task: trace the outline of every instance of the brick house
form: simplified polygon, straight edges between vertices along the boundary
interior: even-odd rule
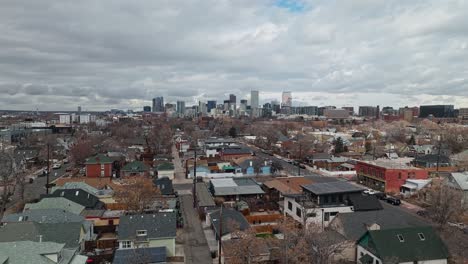
[[[428,179],[428,171],[423,169],[418,168],[393,160],[376,160],[374,161],[360,161],[355,165],[359,183],[360,183],[376,190],[387,192],[400,193],[400,187],[404,184],[407,179]]]
[[[112,177],[112,173],[113,163],[112,159],[102,154],[98,154],[98,155],[88,158],[85,163],[86,169],[86,177],[94,178],[103,177]]]

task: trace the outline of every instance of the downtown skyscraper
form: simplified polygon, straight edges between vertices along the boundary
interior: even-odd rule
[[[164,104],[164,99],[161,95],[161,97],[157,97],[153,98],[153,102],[152,107],[153,112],[163,112],[165,111]]]
[[[257,90],[252,90],[251,93],[250,103],[251,109],[255,109],[259,107],[259,91]]]

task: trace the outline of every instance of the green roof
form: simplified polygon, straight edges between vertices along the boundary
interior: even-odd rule
[[[360,238],[358,242],[359,245],[365,248],[381,259],[383,263],[403,262],[407,262],[442,259],[447,259],[449,255],[447,248],[433,228],[428,226],[429,227],[415,227],[369,231]]]
[[[87,159],[85,163],[86,164],[108,164],[113,162],[112,159],[102,154],[97,154],[99,155],[96,155]]]
[[[163,163],[157,166],[157,170],[159,171],[164,170],[174,170],[174,166],[173,164],[169,162],[164,162],[166,163]]]
[[[43,242],[21,241],[17,241],[15,242],[6,242],[0,243],[0,260],[7,259],[9,264],[22,264],[26,263],[45,264],[50,264],[54,262],[43,255],[50,254],[57,254],[64,248],[64,244],[62,244],[51,242]]]
[[[79,215],[85,208],[84,206],[62,197],[48,197],[42,199],[37,203],[31,203],[25,204],[24,210],[45,209],[61,209]]]
[[[229,165],[225,165],[221,168],[224,170],[234,170],[235,168],[233,166]]]
[[[127,163],[122,169],[122,171],[129,172],[144,172],[149,170],[149,166],[144,163],[140,161],[132,161],[134,162]]]

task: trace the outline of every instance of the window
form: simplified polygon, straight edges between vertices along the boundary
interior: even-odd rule
[[[101,170],[104,170],[104,164],[101,164]]]
[[[400,234],[397,235],[397,236],[400,242],[404,242],[405,241],[402,235]]]
[[[418,236],[421,241],[424,241],[425,239],[425,237],[423,233],[418,233]]]
[[[330,216],[336,216],[338,213],[339,212],[330,212]]]
[[[121,241],[121,248],[131,248],[132,246],[132,245],[131,241]]]
[[[147,234],[147,230],[137,230],[137,236],[146,236]]]
[[[336,196],[334,195],[331,196],[331,201],[332,203],[336,203]]]
[[[324,217],[324,221],[329,221],[330,219],[330,213],[326,212],[328,213],[325,213]]]
[[[401,179],[402,178],[402,174],[403,173],[399,172],[398,177],[398,179]]]
[[[79,195],[79,191],[76,191],[75,194],[75,196],[78,196]]]
[[[302,216],[302,212],[300,208],[296,208],[296,214],[299,218],[300,217]]]
[[[313,218],[317,216],[317,214],[313,212],[312,213],[308,213],[307,215],[308,219],[309,217]]]
[[[378,260],[377,259],[375,264],[380,264],[380,261]]]
[[[324,203],[328,203],[329,199],[328,200],[328,196],[323,196],[324,198]]]
[[[292,210],[292,204],[289,200],[288,202],[288,209],[291,210]]]

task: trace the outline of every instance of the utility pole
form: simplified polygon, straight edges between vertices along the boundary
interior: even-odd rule
[[[47,143],[47,167],[46,184],[46,194],[49,194],[49,182],[50,166],[50,156],[49,143]]]
[[[194,170],[193,187],[193,207],[196,208],[197,206],[197,198],[196,189],[197,177],[196,173],[197,167],[197,150],[195,145],[194,152]]]
[[[438,138],[439,144],[438,149],[437,162],[436,169],[437,177],[439,177],[439,165],[440,161],[441,147],[441,137],[439,134]]]
[[[221,204],[220,214],[219,225],[219,233],[218,238],[219,236],[218,251],[218,264],[220,264],[222,263],[221,259],[222,249],[222,234],[223,230],[222,226],[223,222],[222,219],[223,219],[222,215],[223,211],[223,204]]]

